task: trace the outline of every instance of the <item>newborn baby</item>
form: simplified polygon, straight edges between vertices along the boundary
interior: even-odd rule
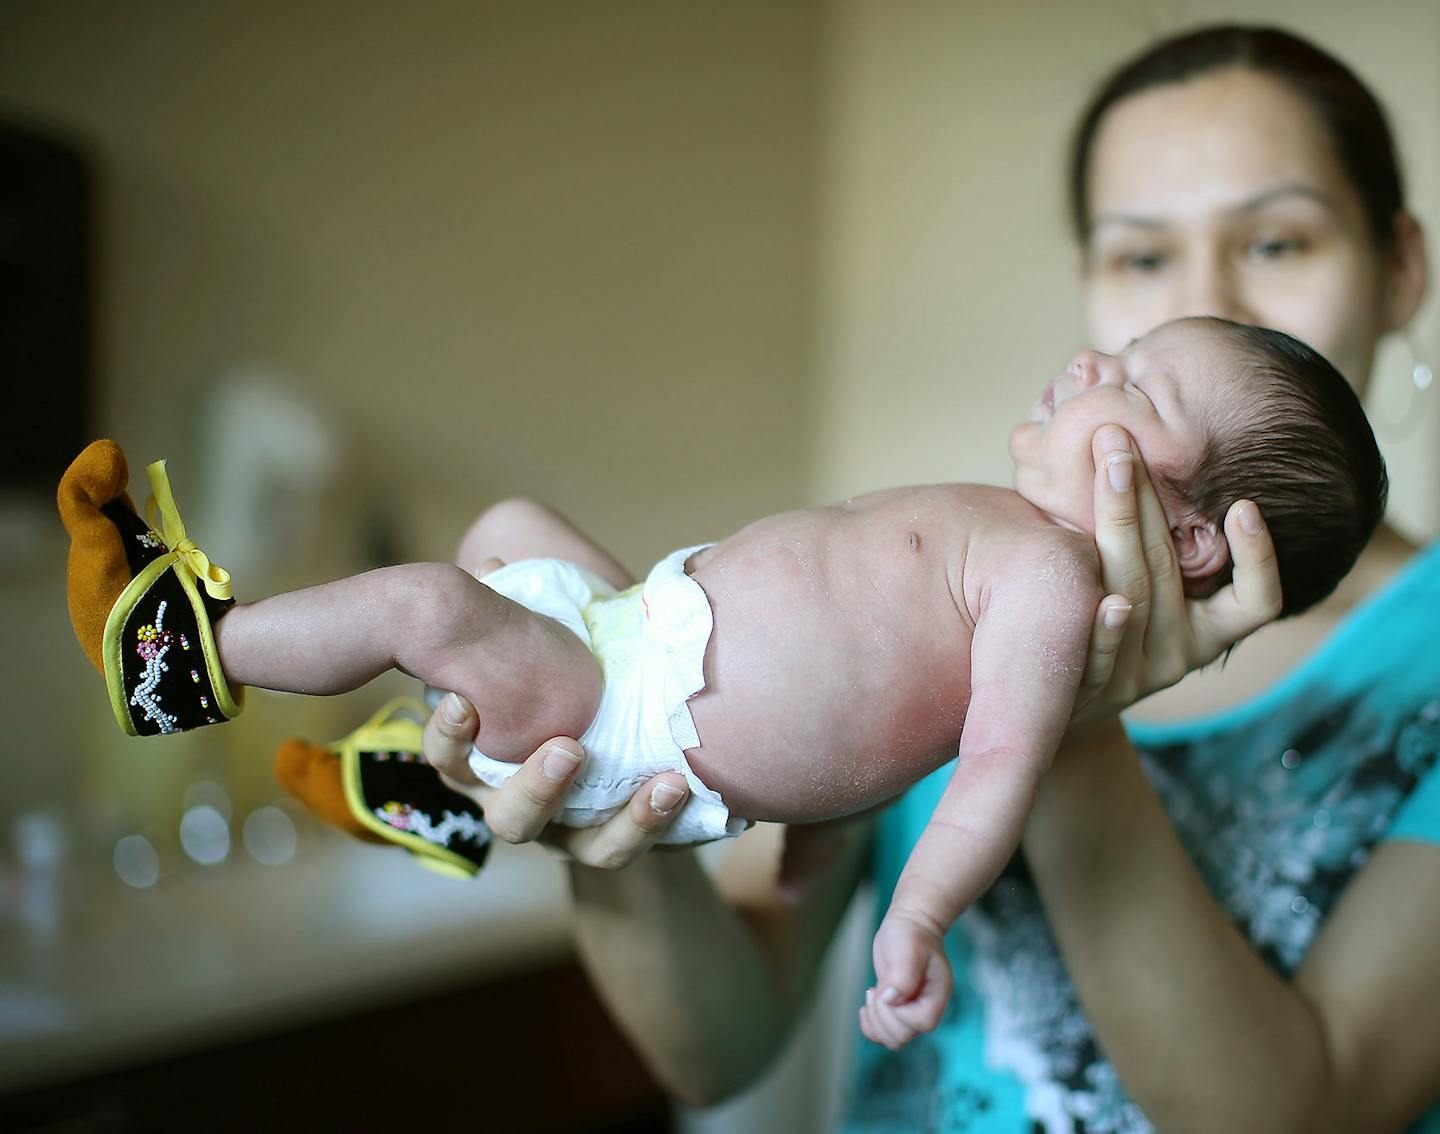
[[[960,912],[986,888],[1016,849],[1038,779],[1047,766],[1070,716],[1102,587],[1093,540],[1091,435],[1105,423],[1127,429],[1155,480],[1189,592],[1205,595],[1227,581],[1230,563],[1221,520],[1237,498],[1257,501],[1272,530],[1289,615],[1325,597],[1351,566],[1384,511],[1385,469],[1354,392],[1323,358],[1287,336],[1210,318],[1169,322],[1114,356],[1086,350],[1052,381],[1010,439],[1016,490],[963,484],[902,488],[764,518],[715,544],[672,553],[640,585],[620,593],[582,567],[553,560],[518,561],[480,579],[440,563],[403,565],[232,607],[223,573],[206,562],[175,520],[150,550],[170,549],[174,572],[140,566],[117,600],[114,583],[95,582],[77,599],[76,586],[93,578],[80,496],[113,525],[129,500],[78,484],[74,465],[60,491],[70,504],[72,611],[82,643],[95,646],[122,724],[135,733],[165,732],[205,722],[175,699],[189,690],[172,675],[177,613],[197,613],[196,646],[222,717],[239,708],[228,687],[250,685],[311,694],[345,693],[393,667],[470,699],[481,719],[472,766],[496,784],[550,736],[580,736],[588,758],[562,821],[597,823],[623,805],[638,784],[660,770],[682,771],[694,795],[666,838],[694,842],[737,832],[749,821],[810,822],[854,813],[891,798],[959,752],[948,788],[906,865],[874,944],[878,987],[921,1030],[937,1024],[951,987],[941,937]],[[144,581],[146,570],[181,584],[167,599]],[[91,603],[105,607],[104,640],[95,641]]]

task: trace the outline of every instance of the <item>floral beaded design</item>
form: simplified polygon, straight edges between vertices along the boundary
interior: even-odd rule
[[[413,834],[435,845],[448,847],[456,836],[483,844],[489,837],[488,826],[471,814],[457,814],[449,810],[444,811],[438,823],[424,811],[409,804],[391,801],[374,810],[375,817],[395,829]]]
[[[427,764],[423,754],[406,751],[382,751],[371,754],[376,763],[384,763],[392,760],[402,763],[414,763]]]
[[[161,696],[157,691],[164,674],[169,668],[164,659],[175,640],[173,632],[163,629],[167,602],[160,601],[153,623],[141,625],[136,632],[137,641],[135,650],[144,663],[144,668],[136,685],[131,694],[129,704],[140,709],[145,720],[156,725],[160,733],[167,734],[179,731],[177,717],[164,711],[160,704]]]
[[[177,649],[181,656],[190,651],[192,644],[188,636],[167,627],[165,622],[176,610],[169,599],[159,599],[153,616],[147,621],[137,614],[140,623],[133,628],[133,654],[140,659],[141,667],[127,676],[128,704],[139,713],[137,722],[153,726],[153,731],[161,735],[183,731],[201,724],[219,723],[220,718],[212,707],[213,692],[208,674],[203,667],[183,664],[177,669],[175,680],[167,680]],[[186,609],[182,600],[179,607],[182,623]]]

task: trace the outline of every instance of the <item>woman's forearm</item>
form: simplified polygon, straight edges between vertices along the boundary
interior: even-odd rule
[[[778,984],[758,944],[737,913],[725,903],[691,851],[650,853],[623,870],[608,871],[579,866],[572,867],[578,950],[601,996],[655,1075],[675,1095],[692,1103],[708,1103],[729,1095],[754,1079],[778,1045],[785,1024]]]
[[[1319,1130],[1338,1113],[1323,1106],[1331,1091],[1331,1071],[1324,1034],[1316,1013],[1295,987],[1272,971],[1230,923],[1190,861],[1119,725],[1074,751],[1063,752],[1041,785],[1022,845],[1068,970],[1101,1045],[1128,1091],[1160,1131],[1258,1131]]]
[[[857,824],[838,860],[802,901],[742,914],[727,901],[691,851],[654,851],[619,872],[572,866],[577,939],[581,957],[607,1006],[658,1079],[676,1096],[692,1103],[714,1102],[747,1087],[772,1064],[812,984],[819,961],[849,901],[865,857],[865,824]]]

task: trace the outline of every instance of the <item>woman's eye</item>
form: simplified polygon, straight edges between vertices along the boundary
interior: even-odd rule
[[[1302,252],[1305,247],[1304,242],[1296,238],[1280,237],[1266,237],[1253,240],[1245,246],[1245,256],[1251,260],[1266,261],[1275,260]]]
[[[1163,269],[1168,261],[1166,255],[1158,251],[1135,251],[1121,254],[1115,258],[1115,267],[1124,272],[1134,274],[1153,274]]]

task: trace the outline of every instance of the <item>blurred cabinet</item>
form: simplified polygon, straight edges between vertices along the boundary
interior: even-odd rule
[[[0,448],[0,481],[8,488],[43,489],[48,495],[71,457],[89,440],[91,369],[90,259],[91,255],[91,177],[83,156],[62,142],[11,124],[0,123],[0,366],[13,420],[19,423]]]

